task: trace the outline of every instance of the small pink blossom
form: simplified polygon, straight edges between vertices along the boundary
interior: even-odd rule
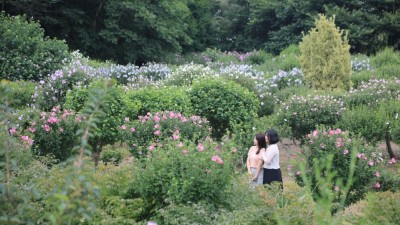
[[[362,154],[361,153],[357,153],[357,158],[361,158],[362,156]]]
[[[130,122],[129,117],[125,117],[124,120],[125,122],[129,122],[129,120]]]
[[[334,187],[334,191],[338,192],[339,190],[339,186],[335,185]]]
[[[16,132],[16,128],[15,127],[11,127],[13,128],[9,129],[10,134],[12,135]]]
[[[121,127],[120,127],[122,130],[126,130],[126,125],[121,125]]]
[[[133,128],[130,128],[131,133],[134,133],[135,132],[135,128],[131,127]]]
[[[182,150],[182,154],[186,155],[188,152],[187,150]]]
[[[376,177],[380,177],[380,174],[377,170],[375,174]]]
[[[155,124],[154,127],[156,129],[157,129],[161,126],[159,124]]]
[[[151,151],[153,151],[155,148],[155,146],[153,145],[151,145],[147,148]]]
[[[156,130],[154,133],[154,135],[158,136],[162,133],[161,132],[160,130]]]
[[[318,135],[318,130],[314,130],[316,131],[313,131],[313,137],[316,137],[317,139]]]
[[[36,129],[32,127],[29,127],[28,130],[33,133],[37,130]]]
[[[344,155],[347,155],[349,152],[346,148],[343,152]]]
[[[173,136],[173,140],[175,140],[179,139],[179,135],[175,134]]]
[[[63,128],[59,128],[59,130],[61,133],[65,130]]]
[[[199,149],[197,150],[201,152],[204,151],[204,145],[201,143],[199,143],[197,147]]]
[[[337,130],[336,128],[335,134],[341,134],[341,132],[342,132],[340,128],[338,128]]]
[[[154,118],[153,118],[156,123],[158,123],[160,121],[160,117],[157,115],[155,115]]]
[[[369,160],[368,164],[369,166],[373,166],[374,164],[375,163],[371,160]]]
[[[301,176],[301,172],[299,171],[297,171],[296,174],[297,176]]]
[[[395,158],[391,158],[389,161],[389,164],[395,164],[396,163],[396,159]]]
[[[21,139],[24,141],[28,141],[29,140],[29,136],[21,136]]]
[[[180,143],[176,145],[180,148],[184,147],[183,146],[183,143],[181,141]]]
[[[380,184],[381,183],[377,182],[376,181],[375,188],[379,189],[380,188]]]
[[[49,126],[46,124],[44,124],[43,127],[47,133],[48,132],[51,130],[50,126]]]

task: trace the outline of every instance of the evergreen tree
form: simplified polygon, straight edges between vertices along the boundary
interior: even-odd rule
[[[299,46],[301,53],[300,60],[302,69],[305,75],[305,79],[313,88],[326,90],[327,89],[348,88],[350,85],[351,65],[350,52],[349,53],[350,46],[347,39],[347,34],[342,30],[336,27],[334,17],[328,19],[324,15],[320,15],[318,20],[316,20],[315,25],[308,34],[304,36]]]

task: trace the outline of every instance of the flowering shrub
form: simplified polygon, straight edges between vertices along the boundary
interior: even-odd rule
[[[213,75],[214,73],[210,68],[203,65],[196,64],[190,63],[192,64],[188,64],[182,65],[175,69],[172,73],[170,77],[166,78],[163,82],[163,84],[168,86],[171,85],[176,86],[180,86],[191,85],[193,81],[193,80],[204,77]]]
[[[369,71],[374,69],[373,68],[370,63],[370,59],[368,57],[356,56],[351,61],[352,71],[357,72],[363,71],[365,70]]]
[[[333,130],[321,127],[308,134],[302,147],[303,151],[302,156],[306,164],[306,178],[311,181],[311,189],[315,191],[314,196],[317,197],[319,195],[317,186],[318,184],[317,178],[331,172],[325,169],[321,171],[316,171],[314,163],[318,162],[324,164],[331,154],[333,157],[331,168],[334,173],[333,181],[336,183],[331,187],[333,191],[339,192],[345,189],[345,185],[350,185],[347,196],[338,195],[338,202],[341,198],[345,198],[346,205],[353,203],[364,197],[365,193],[371,189],[380,188],[379,179],[379,165],[383,162],[382,153],[376,152],[374,147],[363,144],[362,139],[356,137],[351,139],[348,134],[340,129]],[[302,185],[304,184],[300,171],[296,171],[296,182]],[[354,172],[355,173],[351,174],[351,163],[352,157],[356,157]],[[349,181],[353,183],[348,184]]]
[[[166,139],[159,143],[158,148],[151,152],[148,160],[136,163],[135,171],[133,181],[127,194],[129,196],[138,196],[143,199],[152,206],[152,210],[164,207],[170,204],[184,204],[197,203],[203,201],[217,205],[221,204],[225,201],[227,188],[229,187],[233,172],[231,160],[231,151],[220,146],[212,142],[202,142],[196,143],[189,141],[180,146],[180,140],[172,140]]]
[[[139,120],[131,122],[126,118],[124,123],[119,128],[125,142],[128,143],[130,151],[135,157],[140,158],[148,156],[149,152],[159,148],[163,140],[167,139],[171,139],[179,142],[179,145],[182,146],[184,142],[188,140],[196,143],[206,138],[210,133],[209,123],[206,119],[196,116],[187,117],[177,112],[167,111],[163,112],[149,113],[144,116],[139,116]]]
[[[52,108],[51,112],[41,112],[39,120],[30,121],[29,126],[21,135],[21,141],[32,146],[32,150],[34,154],[43,156],[49,154],[53,155],[56,160],[63,161],[70,157],[73,153],[73,147],[78,144],[76,132],[80,127],[80,123],[83,118],[71,111],[65,110],[60,110],[60,106]],[[15,131],[15,128],[11,128],[10,132],[12,135]]]
[[[400,99],[400,79],[387,80],[381,79],[373,79],[368,81],[368,83],[363,83],[355,89],[351,89],[345,99],[345,103],[347,107],[353,107],[359,105],[366,105],[372,107],[376,107],[381,101],[389,99]]]
[[[269,83],[271,88],[276,88],[279,90],[287,87],[298,86],[303,84],[304,75],[302,71],[301,70],[297,68],[293,68],[290,72],[282,71],[284,70],[279,70],[278,75],[276,75],[269,79],[268,82]]]
[[[316,95],[298,96],[294,95],[287,101],[282,103],[278,111],[278,117],[277,121],[278,125],[286,125],[290,127],[292,131],[293,137],[299,140],[303,139],[306,134],[315,129],[316,126],[320,124],[328,125],[335,125],[345,110],[344,104],[341,98],[337,99],[329,95]]]

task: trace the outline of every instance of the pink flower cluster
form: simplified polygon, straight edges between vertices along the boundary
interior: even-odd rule
[[[221,165],[223,164],[223,160],[217,155],[215,155],[210,159],[214,162],[216,162]]]

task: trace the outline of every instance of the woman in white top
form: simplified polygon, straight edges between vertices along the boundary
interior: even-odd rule
[[[251,185],[255,186],[261,184],[263,184],[263,173],[258,172],[262,169],[262,155],[265,151],[266,145],[265,135],[261,133],[259,133],[255,135],[253,142],[254,142],[254,146],[252,146],[249,150],[246,164],[247,166],[248,173],[253,177]]]
[[[277,143],[279,142],[279,138],[278,134],[275,130],[271,129],[266,131],[265,136],[266,141],[268,144],[267,150],[263,153],[262,157],[264,162],[263,169],[264,169],[263,184],[270,184],[273,182],[280,182],[280,189],[283,189],[282,172],[281,174],[279,155],[279,149]]]

